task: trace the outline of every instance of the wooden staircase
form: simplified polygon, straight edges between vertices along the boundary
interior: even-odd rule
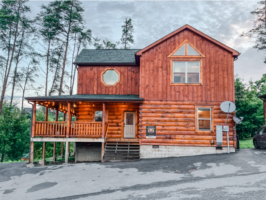
[[[140,160],[140,147],[138,142],[123,142],[107,141],[105,145],[105,150],[103,160],[105,162],[111,161],[109,162],[120,161],[136,161]]]

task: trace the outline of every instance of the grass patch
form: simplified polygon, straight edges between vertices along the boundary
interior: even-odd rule
[[[253,148],[254,148],[253,142],[253,138],[252,137],[250,138],[243,139],[239,141],[240,145],[240,149]]]

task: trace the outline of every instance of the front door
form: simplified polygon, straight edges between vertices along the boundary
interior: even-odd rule
[[[135,112],[124,112],[124,138],[135,138]]]

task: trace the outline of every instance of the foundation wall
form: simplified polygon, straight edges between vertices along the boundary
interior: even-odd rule
[[[227,147],[223,147],[223,149],[221,150],[216,150],[216,147],[201,147],[181,146],[166,146],[160,145],[159,148],[156,146],[158,148],[153,148],[153,145],[141,145],[140,148],[140,157],[141,159],[146,158],[156,158],[173,157],[192,156],[199,155],[214,154],[227,153]],[[234,147],[230,147],[230,151],[231,153],[235,152],[235,148]]]

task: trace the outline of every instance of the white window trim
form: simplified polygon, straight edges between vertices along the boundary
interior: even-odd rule
[[[198,107],[197,110],[197,130],[200,131],[212,131],[212,108],[200,107]],[[199,109],[209,109],[210,111],[210,118],[199,118],[199,117],[198,113]],[[199,129],[199,120],[210,120],[210,129]]]
[[[173,83],[175,83],[179,84],[179,83],[175,82],[174,81],[174,76],[175,78],[174,72],[175,74],[174,70],[175,68],[174,66],[174,62],[185,62],[185,66],[186,64],[185,69],[185,81],[184,83],[180,82],[181,85],[182,84],[199,84],[201,79],[200,78],[201,63],[200,61],[173,61],[173,65],[172,63],[173,67],[173,70],[172,68],[173,72],[172,73],[173,75],[172,80],[173,78]],[[195,83],[197,82],[193,83],[188,83],[187,78],[187,63],[189,62],[199,62],[199,70],[198,75],[199,73],[199,82]]]

